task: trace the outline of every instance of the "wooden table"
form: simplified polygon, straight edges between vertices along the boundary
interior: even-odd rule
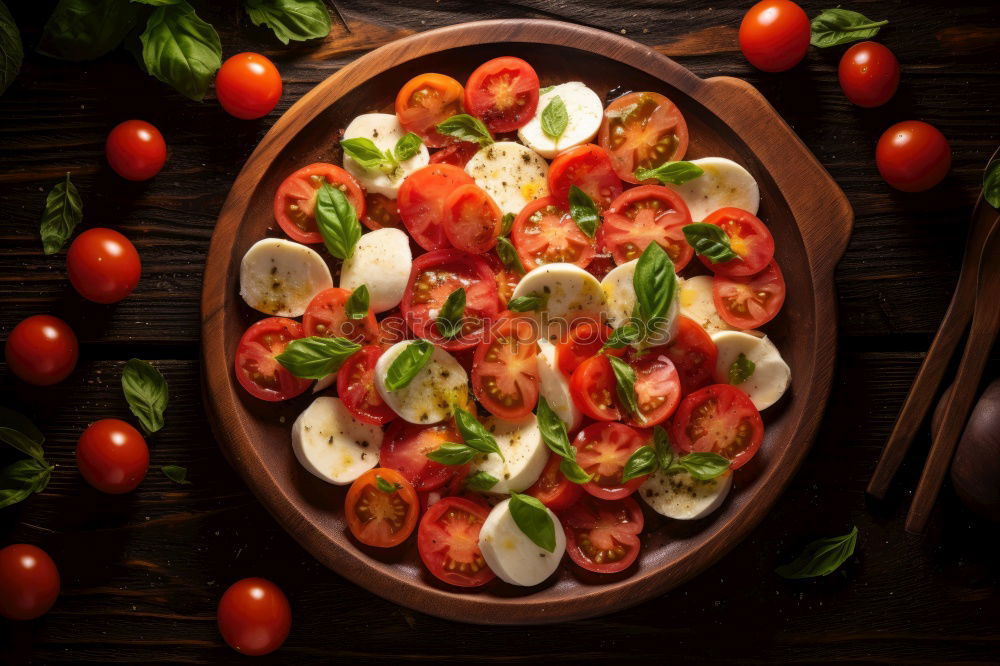
[[[51,552],[63,575],[63,595],[43,621],[0,625],[0,661],[215,662],[236,658],[215,630],[215,604],[226,586],[242,576],[260,575],[278,582],[292,600],[293,632],[274,662],[539,661],[578,663],[631,657],[677,661],[826,661],[991,662],[1000,659],[999,553],[994,528],[970,515],[947,488],[925,539],[905,535],[901,524],[922,460],[912,455],[885,503],[867,501],[863,487],[949,298],[982,167],[1000,140],[1000,17],[995,1],[856,3],[851,7],[891,22],[879,37],[895,51],[904,67],[900,93],[884,108],[865,111],[849,105],[837,85],[836,66],[843,49],[811,50],[804,64],[786,74],[766,75],[752,69],[738,51],[737,26],[749,2],[489,2],[425,1],[405,9],[385,0],[338,1],[344,20],[322,44],[282,46],[263,29],[252,27],[238,3],[195,3],[222,36],[224,55],[255,49],[276,60],[285,80],[285,95],[274,114],[257,122],[236,121],[213,101],[195,104],[141,73],[125,50],[91,63],[71,64],[29,54],[19,78],[0,100],[0,336],[27,315],[48,312],[67,318],[81,339],[81,361],[73,377],[53,389],[29,388],[0,367],[0,401],[32,416],[47,436],[47,456],[59,465],[46,491],[0,513],[0,544],[31,541]],[[370,49],[413,32],[479,18],[554,17],[623,33],[674,58],[701,76],[730,75],[748,79],[768,97],[848,193],[857,215],[855,236],[837,272],[840,323],[838,373],[821,433],[794,482],[753,536],[704,574],[662,598],[608,617],[559,626],[483,628],[450,623],[394,606],[343,580],[314,562],[261,507],[220,455],[204,416],[199,376],[199,297],[203,262],[217,212],[244,160],[280,113],[331,72]],[[102,496],[85,485],[74,467],[73,447],[84,426],[99,417],[129,417],[119,386],[122,362],[133,356],[153,361],[171,384],[166,428],[150,438],[153,465],[176,464],[188,467],[192,486],[176,486],[154,468],[137,491],[124,497]],[[86,226],[113,226],[133,239],[143,259],[143,279],[132,297],[111,308],[84,303],[67,283],[63,254],[44,257],[36,230],[46,192],[68,169],[83,194]],[[954,169],[943,185],[919,196],[893,192],[877,177],[873,144],[889,123],[910,118],[926,119],[944,131],[954,150]],[[135,116],[158,125],[171,148],[162,174],[148,183],[125,183],[103,161],[103,140],[113,124]],[[772,571],[815,537],[845,533],[853,523],[861,529],[858,553],[841,571],[821,580],[788,583]],[[48,5],[9,1],[28,48],[36,43]],[[833,3],[803,2],[810,16]]]

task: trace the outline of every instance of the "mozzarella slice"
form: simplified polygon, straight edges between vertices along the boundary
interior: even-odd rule
[[[723,502],[731,489],[733,473],[728,471],[714,479],[703,481],[695,479],[687,472],[666,473],[659,470],[647,478],[637,493],[653,510],[665,517],[682,520],[694,520],[705,517],[717,509]]]
[[[678,301],[681,314],[693,320],[709,333],[733,329],[719,315],[715,305],[712,290],[712,276],[700,275],[686,279],[679,283],[678,294]]]
[[[496,494],[508,494],[512,492],[520,492],[531,486],[540,476],[549,458],[548,448],[542,440],[536,417],[530,413],[526,418],[519,421],[510,421],[491,416],[483,424],[494,437],[504,457],[504,461],[494,452],[476,459],[471,466],[473,471],[484,471],[499,480],[488,492]]]
[[[547,175],[549,166],[544,159],[532,150],[515,142],[496,142],[479,150],[466,165],[465,170],[474,180],[476,184],[488,193],[504,214],[510,213],[516,215],[528,202],[548,195]]]
[[[370,307],[376,313],[385,312],[399,305],[409,278],[412,264],[412,255],[408,236],[403,231],[393,228],[384,228],[364,234],[358,242],[352,257],[343,263],[339,287],[352,291],[362,284],[366,284],[370,295]]]
[[[566,425],[568,430],[572,431],[579,427],[584,416],[573,401],[567,378],[558,367],[556,359],[556,347],[546,339],[538,340],[539,351],[538,358],[539,392],[541,396],[545,398],[549,406]]]
[[[344,168],[362,184],[367,191],[381,194],[391,199],[395,199],[400,185],[406,176],[429,163],[429,153],[426,146],[422,145],[413,157],[399,163],[399,167],[390,173],[377,169],[366,169],[346,154],[344,156]],[[407,133],[394,114],[372,113],[359,115],[344,130],[343,139],[362,138],[370,139],[381,151],[391,153],[399,140]]]
[[[600,321],[603,303],[603,294],[601,285],[593,275],[578,266],[568,263],[553,263],[540,266],[530,271],[522,278],[513,291],[512,299],[529,296],[539,296],[542,300],[541,307],[531,313],[539,324],[542,334],[550,340],[557,340],[568,332],[574,321],[584,319]]]
[[[340,485],[350,484],[365,472],[377,465],[383,436],[382,429],[378,426],[362,423],[354,418],[339,399],[334,397],[319,397],[297,418],[292,427],[292,448],[301,465],[314,475],[331,484]]]
[[[258,241],[247,251],[242,260],[240,270],[240,295],[252,308],[270,315],[288,317],[297,317],[303,315],[309,303],[317,293],[332,286],[332,278],[328,266],[320,255],[306,246],[289,240],[276,238]]]
[[[547,579],[556,569],[565,551],[565,534],[559,520],[551,510],[545,509],[554,524],[555,538],[555,549],[551,553],[532,542],[517,526],[509,509],[510,498],[495,505],[480,529],[479,547],[487,564],[496,575],[507,583],[522,586],[536,585]]]
[[[329,374],[315,382],[312,391],[314,394],[319,393],[331,387],[336,385],[337,379],[337,373],[335,372]]]
[[[759,207],[759,190],[757,182],[745,168],[728,159],[719,157],[708,157],[690,161],[703,169],[704,173],[700,176],[681,185],[669,186],[680,195],[688,206],[692,220],[701,221],[712,212],[725,207],[737,207],[756,215]]]
[[[724,331],[714,333],[711,337],[717,348],[716,380],[721,383],[729,383],[729,369],[741,353],[756,366],[750,377],[735,386],[746,392],[759,411],[772,405],[780,399],[790,384],[791,372],[775,345],[766,336],[760,337],[743,331]]]
[[[616,328],[625,324],[630,320],[636,301],[636,297],[633,280],[638,258],[618,266],[610,271],[601,282],[605,302],[604,311],[612,327]],[[633,343],[634,348],[667,344],[676,333],[677,327],[678,303],[676,297],[668,310],[664,321],[642,341]],[[678,278],[678,286],[682,282]]]
[[[375,369],[375,383],[377,391],[389,407],[406,421],[418,424],[430,424],[439,422],[451,416],[453,404],[463,406],[468,402],[468,377],[462,365],[448,352],[438,347],[434,348],[431,358],[408,385],[395,391],[390,391],[385,384],[388,370],[392,363],[413,341],[402,341],[387,349],[378,359]]]
[[[518,137],[525,145],[547,159],[553,159],[558,152],[591,141],[598,132],[603,116],[603,103],[596,93],[581,82],[570,82],[557,85],[540,95],[535,116],[523,127],[518,131]],[[565,130],[556,140],[543,132],[541,120],[543,111],[556,97],[560,98],[565,106],[568,120]]]

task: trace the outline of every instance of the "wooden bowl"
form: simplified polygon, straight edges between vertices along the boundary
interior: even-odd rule
[[[771,507],[808,451],[831,387],[835,348],[835,307],[832,273],[847,244],[854,219],[849,202],[820,164],[758,91],[743,81],[725,76],[704,80],[652,49],[613,34],[566,23],[540,20],[494,20],[436,29],[383,46],[333,74],[307,94],[276,122],[238,175],[218,219],[207,261],[202,298],[203,362],[206,404],[217,437],[230,461],[282,526],[320,561],[347,578],[381,596],[408,607],[447,619],[488,624],[555,622],[609,613],[661,594],[702,571],[743,539]],[[308,394],[287,403],[272,404],[254,399],[238,386],[232,367],[236,347],[243,330],[260,315],[249,310],[238,296],[239,263],[247,248],[275,228],[271,204],[280,181],[297,168],[315,161],[341,162],[337,133],[357,114],[390,107],[398,90],[409,78],[426,71],[446,73],[462,81],[480,63],[501,55],[521,56],[534,66],[543,85],[581,79],[602,96],[610,91],[645,90],[663,93],[683,110],[691,134],[688,157],[725,156],[747,167],[761,186],[760,216],[772,230],[788,288],[783,314],[766,327],[793,370],[791,393],[767,413],[766,439],[755,459],[736,474],[736,487],[722,508],[706,519],[692,523],[661,520],[649,514],[639,561],[623,573],[609,576],[589,575],[567,562],[544,585],[520,589],[497,580],[478,591],[459,590],[440,583],[423,569],[413,541],[387,552],[362,546],[349,535],[341,513],[346,489],[327,485],[297,464],[290,445],[290,425],[313,398]]]

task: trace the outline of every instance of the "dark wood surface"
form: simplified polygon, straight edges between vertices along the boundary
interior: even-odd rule
[[[883,109],[861,111],[844,100],[835,78],[840,49],[812,53],[790,74],[766,75],[753,71],[738,52],[735,31],[747,3],[541,2],[460,3],[443,0],[401,8],[390,2],[338,2],[345,19],[322,45],[284,47],[250,24],[237,3],[195,3],[220,32],[226,55],[249,49],[265,52],[279,64],[287,87],[273,116],[257,122],[234,121],[212,101],[196,105],[140,73],[125,51],[78,66],[29,55],[20,77],[0,100],[0,337],[25,316],[45,311],[66,317],[81,335],[82,361],[72,378],[52,390],[26,387],[0,367],[0,400],[34,417],[48,437],[48,456],[60,465],[47,491],[0,513],[1,542],[29,541],[52,553],[63,574],[63,595],[46,618],[32,624],[0,624],[0,661],[217,662],[235,657],[216,634],[213,607],[227,584],[244,575],[262,575],[278,582],[293,601],[293,632],[273,662],[614,661],[625,658],[761,662],[822,661],[995,662],[1000,660],[997,529],[969,514],[946,487],[924,539],[906,535],[902,523],[928,442],[923,432],[884,502],[867,501],[863,488],[950,295],[981,168],[1000,140],[1000,16],[994,3],[856,3],[854,8],[892,21],[881,36],[903,62],[900,94]],[[459,625],[398,608],[337,577],[299,548],[261,507],[222,458],[203,414],[199,377],[198,304],[204,258],[216,216],[237,171],[279,113],[334,70],[372,48],[418,30],[496,16],[555,18],[620,32],[657,48],[702,76],[730,75],[748,79],[768,97],[846,191],[858,215],[853,240],[835,275],[839,302],[839,355],[834,391],[816,444],[775,509],[746,541],[706,573],[661,598],[607,617],[548,627],[483,628]],[[153,464],[185,464],[194,483],[180,488],[154,470],[137,492],[123,498],[102,497],[83,484],[73,465],[73,445],[86,424],[99,417],[128,415],[117,384],[122,362],[135,355],[158,363],[171,385],[167,427],[150,439]],[[67,284],[63,255],[42,256],[36,227],[46,192],[68,168],[83,193],[86,225],[118,227],[135,242],[144,260],[144,277],[134,295],[114,308],[83,304]],[[876,177],[873,143],[888,124],[911,117],[933,122],[951,139],[954,171],[942,186],[919,196],[892,192]],[[165,171],[149,184],[125,184],[102,161],[104,135],[116,122],[131,117],[144,117],[162,129],[172,150]],[[771,571],[814,537],[845,533],[853,523],[861,529],[858,554],[841,572],[817,581],[787,583]],[[34,45],[50,3],[10,3],[28,46]],[[996,350],[987,377],[1000,372]],[[826,5],[804,2],[810,16]]]

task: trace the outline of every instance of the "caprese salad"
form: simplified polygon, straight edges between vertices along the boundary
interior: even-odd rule
[[[477,587],[497,578],[514,585],[535,586],[551,576],[564,557],[588,571],[614,573],[632,567],[641,549],[645,503],[651,511],[673,520],[702,519],[726,501],[736,471],[754,457],[765,436],[760,412],[777,403],[789,386],[791,371],[773,342],[759,330],[780,312],[786,292],[771,233],[757,216],[758,184],[745,167],[719,156],[683,161],[690,137],[679,108],[660,92],[629,92],[605,104],[596,92],[577,80],[542,86],[529,62],[504,56],[482,64],[463,83],[440,73],[421,74],[401,87],[392,113],[365,113],[350,121],[330,150],[340,163],[315,163],[289,174],[275,194],[274,216],[287,238],[262,238],[246,252],[240,269],[240,293],[248,306],[268,316],[249,326],[235,351],[235,377],[251,396],[268,401],[288,400],[311,390],[316,395],[291,427],[291,448],[304,469],[331,485],[348,486],[343,516],[355,541],[373,548],[394,548],[416,535],[416,547],[429,572],[450,586]]]

